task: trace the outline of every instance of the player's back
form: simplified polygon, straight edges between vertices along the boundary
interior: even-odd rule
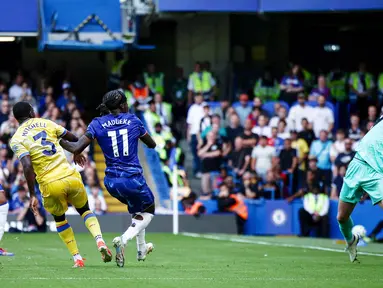
[[[362,139],[356,149],[358,155],[365,161],[375,170],[383,174],[383,117],[381,117],[375,124]]]
[[[93,138],[97,140],[102,150],[105,157],[107,167],[105,172],[108,175],[119,177],[122,171],[129,174],[137,174],[142,173],[142,168],[139,161],[138,154],[138,139],[147,133],[142,123],[134,114],[126,113],[121,113],[117,115],[110,114],[95,118],[88,127],[87,133]]]
[[[20,125],[20,126],[12,138],[10,144],[11,148],[18,157],[20,159],[26,155],[30,155],[33,168],[36,174],[36,179],[39,184],[46,184],[73,174],[76,170],[68,163],[63,150],[59,144],[59,140],[66,132],[65,128],[49,120],[40,118],[31,118]]]

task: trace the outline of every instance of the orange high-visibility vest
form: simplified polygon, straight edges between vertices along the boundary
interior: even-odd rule
[[[185,208],[185,213],[189,215],[194,215],[198,213],[199,208],[203,206],[204,205],[200,202],[197,201],[190,207]]]
[[[143,100],[147,98],[148,98],[149,94],[149,90],[148,86],[146,86],[142,88],[137,88],[133,85],[129,85],[131,86],[129,87],[132,92],[133,96],[136,100]]]
[[[246,220],[248,219],[248,211],[247,207],[243,201],[239,199],[240,198],[236,195],[230,195],[230,198],[234,199],[236,202],[235,204],[228,208],[229,211],[234,212],[243,219]]]

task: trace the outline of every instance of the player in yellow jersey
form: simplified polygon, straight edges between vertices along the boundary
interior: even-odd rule
[[[93,213],[89,210],[87,195],[79,173],[69,164],[58,141],[62,138],[68,141],[77,141],[77,137],[61,126],[49,120],[36,118],[32,106],[26,102],[17,102],[13,108],[13,113],[20,125],[10,142],[10,146],[21,162],[30,192],[32,210],[36,213],[38,202],[35,192],[35,179],[37,180],[42,194],[44,208],[52,215],[55,220],[58,234],[65,244],[72,255],[75,263],[74,267],[83,267],[84,263],[77,246],[73,231],[65,216],[68,206],[68,202],[72,204],[83,218],[86,226],[95,239],[100,253],[104,262],[110,262],[112,258],[112,254],[103,240],[101,230],[97,219]],[[75,156],[79,161],[82,156]]]

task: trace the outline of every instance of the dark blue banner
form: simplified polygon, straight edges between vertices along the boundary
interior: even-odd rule
[[[173,12],[192,11],[215,12],[256,12],[258,9],[259,0],[158,0],[158,10],[161,12]]]
[[[378,10],[383,9],[383,0],[362,0],[364,1],[356,0],[309,0],[311,1],[303,0],[259,0],[259,7],[260,11],[267,12],[280,12],[319,11],[325,11],[360,10]]]
[[[32,32],[36,33],[38,29],[38,9],[37,0],[5,0],[0,2],[0,11],[2,11],[0,18],[0,33],[5,32],[28,33]]]

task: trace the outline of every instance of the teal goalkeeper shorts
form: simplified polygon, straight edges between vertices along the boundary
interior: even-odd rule
[[[366,162],[362,160],[356,155],[349,165],[346,174],[344,178],[344,182],[340,194],[340,199],[344,202],[351,203],[355,204],[358,203],[363,195],[363,192],[365,192],[369,195],[373,205],[377,204],[383,200],[383,174],[376,171]]]

